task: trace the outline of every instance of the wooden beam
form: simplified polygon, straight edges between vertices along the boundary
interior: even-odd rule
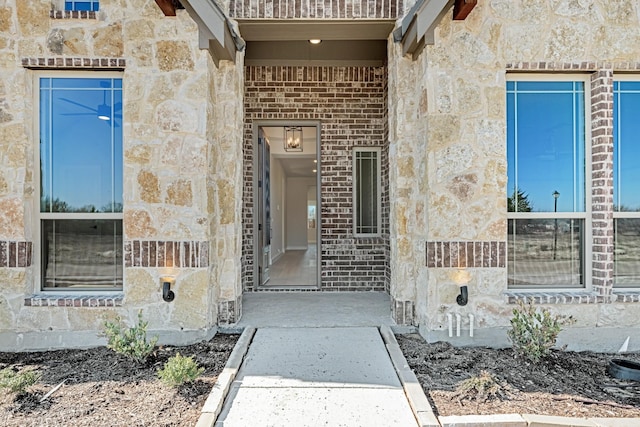
[[[455,0],[453,16],[453,20],[465,20],[469,14],[476,5],[478,0]]]
[[[155,1],[160,8],[166,17],[167,16],[176,16],[176,8],[175,4],[173,0],[155,0]]]

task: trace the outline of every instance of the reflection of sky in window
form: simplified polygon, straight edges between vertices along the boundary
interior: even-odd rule
[[[508,172],[508,196],[512,196],[516,189],[525,193],[534,211],[554,212],[554,191],[560,192],[557,202],[557,212],[580,212],[585,210],[584,175],[584,84],[580,82],[520,82],[508,81],[507,86],[507,150]]]
[[[99,0],[65,0],[65,10],[71,11],[75,10],[76,11],[99,11]]]
[[[122,198],[122,79],[66,78],[41,78],[40,83],[41,193],[42,200],[58,200],[57,207],[49,208],[43,204],[42,211],[87,211],[91,205],[98,211],[112,212],[121,210]],[[68,209],[60,209],[62,202],[67,205]]]
[[[640,86],[640,82],[624,81],[615,81],[614,86],[614,203],[616,211],[640,211]]]

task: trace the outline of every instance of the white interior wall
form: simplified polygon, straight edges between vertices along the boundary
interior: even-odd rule
[[[307,206],[312,205],[316,205],[316,218],[317,216],[317,188],[314,184],[313,186],[308,187],[307,193]],[[309,219],[307,216],[307,237],[308,243],[316,243],[317,237],[317,233],[316,235],[317,228],[309,228],[308,219]]]
[[[290,177],[286,179],[286,216],[285,220],[286,228],[286,250],[306,250],[308,245],[307,230],[307,195],[309,187],[316,185],[315,178],[300,178]]]

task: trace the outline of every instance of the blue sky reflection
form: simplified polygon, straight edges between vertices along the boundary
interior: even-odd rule
[[[640,211],[640,82],[624,81],[616,82],[614,84],[614,205],[616,211]]]
[[[93,210],[103,212],[119,212],[122,208],[122,79],[59,78],[41,78],[40,83],[41,190],[42,212],[85,212]],[[100,119],[98,115],[106,115],[109,120]]]
[[[585,210],[585,176],[584,151],[585,137],[584,114],[584,82],[520,82],[508,81],[507,86],[507,116],[508,196],[513,195],[516,188],[526,194],[534,212],[555,212],[553,192],[558,191],[557,212],[580,212]]]

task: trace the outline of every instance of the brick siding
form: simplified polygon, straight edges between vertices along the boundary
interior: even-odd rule
[[[50,18],[53,19],[97,19],[97,12],[93,11],[79,11],[57,10],[50,10]]]
[[[127,61],[123,58],[94,58],[72,57],[34,57],[32,58],[22,58],[21,63],[24,68],[35,69],[89,69],[114,70],[124,70]]]
[[[437,241],[428,241],[426,245],[426,265],[430,268],[503,268],[506,266],[506,242],[502,241],[479,241],[471,242]]]
[[[243,209],[243,285],[245,290],[253,291],[253,187],[252,183],[253,165],[253,120],[321,120],[321,223],[322,231],[320,244],[321,262],[321,289],[338,291],[369,290],[383,291],[388,288],[389,267],[388,146],[387,142],[386,71],[384,67],[265,67],[246,67],[245,106],[244,188]],[[378,146],[383,148],[382,165],[382,198],[383,202],[382,233],[381,238],[354,238],[352,228],[352,150],[353,146]]]
[[[209,266],[209,242],[205,241],[156,241],[134,240],[124,242],[124,261],[125,267],[173,267],[196,268],[204,268]]]
[[[229,7],[229,13],[232,18],[239,19],[373,19],[396,19],[402,16],[404,11],[404,0],[231,0]]]
[[[23,268],[31,266],[32,260],[32,242],[24,241],[0,241],[0,267],[17,268]]]
[[[120,295],[101,296],[93,294],[93,295],[59,296],[53,295],[49,296],[41,295],[33,296],[25,298],[24,305],[30,307],[85,307],[89,308],[112,307],[118,307],[123,305],[123,297]]]
[[[599,295],[606,296],[610,294],[613,287],[614,253],[613,197],[613,70],[599,70],[591,75],[591,118],[592,140],[592,245],[593,262],[592,275],[593,290]]]

